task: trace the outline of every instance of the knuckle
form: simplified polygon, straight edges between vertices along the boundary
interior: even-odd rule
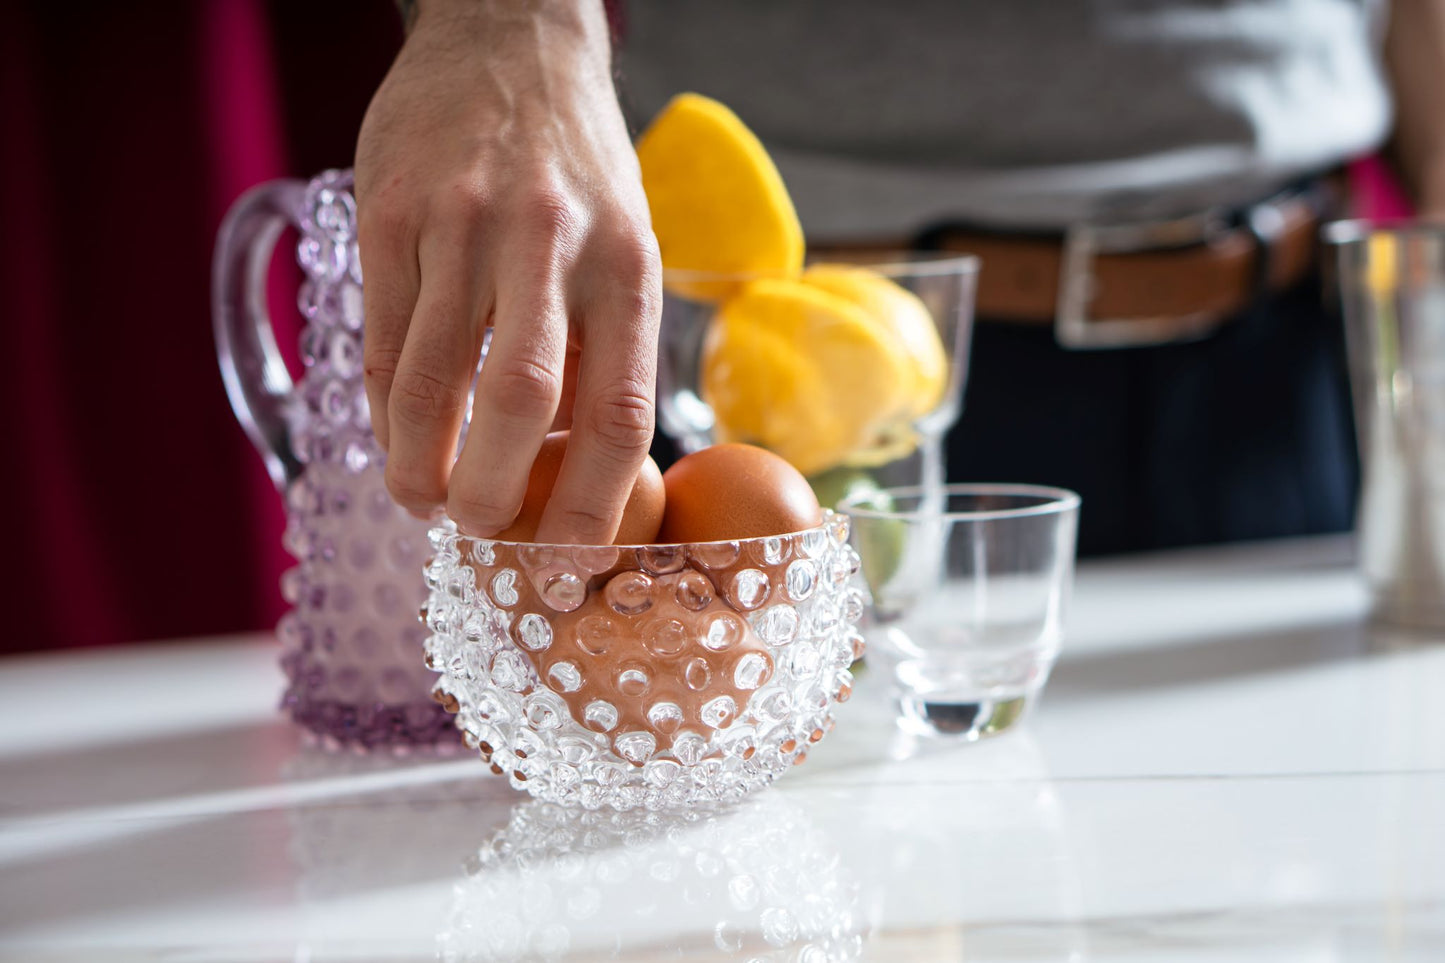
[[[544,238],[559,241],[575,239],[581,232],[584,218],[578,204],[570,192],[556,185],[544,184],[533,188],[527,197],[522,212],[534,226],[535,230]]]
[[[576,532],[583,537],[599,538],[612,536],[615,532],[616,519],[602,510],[581,506],[569,506],[560,512],[561,518],[568,531]]]
[[[614,309],[621,321],[640,336],[644,333],[653,331],[660,323],[662,308],[662,297],[660,285],[637,284],[616,289],[614,296]]]
[[[390,459],[385,474],[386,487],[394,501],[405,508],[415,510],[427,510],[442,504],[446,496],[444,483],[439,479],[431,477],[425,472],[416,470],[395,459]]]
[[[364,343],[363,354],[363,375],[366,382],[376,386],[388,387],[394,382],[401,354],[400,349]]]
[[[649,228],[637,229],[627,228],[606,237],[604,254],[610,291],[608,296],[615,308],[629,318],[656,319],[661,313],[662,297],[661,259],[655,236]]]
[[[501,364],[496,376],[493,395],[496,409],[504,415],[521,419],[549,418],[561,394],[561,381],[557,373],[546,366],[528,359],[509,359]]]
[[[612,246],[618,259],[618,267],[633,277],[646,279],[659,273],[660,263],[660,248],[655,234],[649,227],[630,224],[615,230]]]
[[[515,518],[521,503],[512,504],[498,497],[496,491],[482,492],[465,488],[454,484],[447,498],[447,512],[452,518],[478,526],[500,529],[510,523]]]
[[[641,454],[645,454],[650,446],[655,424],[655,406],[651,397],[630,385],[618,385],[602,393],[587,411],[587,427],[607,450],[630,462]]]
[[[453,179],[446,183],[439,195],[449,206],[465,210],[479,211],[489,209],[491,194],[484,181],[476,177],[466,176]]]
[[[395,192],[387,192],[374,196],[357,199],[357,227],[359,239],[363,247],[370,246],[393,247],[397,240],[411,235],[415,219],[415,205],[408,199]]]
[[[389,402],[392,414],[411,423],[429,423],[450,418],[463,409],[465,400],[463,392],[439,378],[419,369],[395,372],[392,381]]]
[[[473,234],[488,218],[492,203],[489,192],[479,183],[469,178],[450,182],[432,194],[427,211],[428,222],[436,224],[450,234]]]
[[[368,278],[366,291],[370,291],[380,282],[394,281],[405,272],[405,266],[419,235],[417,206],[407,198],[394,198],[387,194],[364,205],[358,200],[357,217],[358,255],[362,272]]]

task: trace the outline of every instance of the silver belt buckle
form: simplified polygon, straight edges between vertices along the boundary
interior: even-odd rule
[[[1088,310],[1097,289],[1092,267],[1095,256],[1102,254],[1130,253],[1207,243],[1227,227],[1223,215],[1216,211],[1177,219],[1113,224],[1081,224],[1070,227],[1064,236],[1054,330],[1057,343],[1066,349],[1083,350],[1153,346],[1196,340],[1212,332],[1222,320],[1205,313],[1185,316],[1126,319],[1092,319]]]

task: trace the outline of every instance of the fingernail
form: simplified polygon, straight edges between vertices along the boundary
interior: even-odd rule
[[[493,537],[501,530],[493,526],[479,526],[457,520],[454,520],[459,532],[464,535],[470,537],[488,539]]]

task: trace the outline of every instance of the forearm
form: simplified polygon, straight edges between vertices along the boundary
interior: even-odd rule
[[[446,64],[470,64],[477,83],[502,88],[516,122],[543,124],[573,121],[557,105],[568,100],[568,91],[579,86],[612,94],[611,39],[605,9],[601,0],[415,0],[407,39],[400,60],[418,60],[420,72],[442,71]],[[470,96],[465,89],[457,89],[452,94],[458,97]]]
[[[423,16],[458,24],[481,23],[500,32],[515,32],[518,28],[545,29],[555,34],[568,36],[575,45],[610,57],[610,36],[605,5],[599,0],[396,0],[406,33],[410,34]]]
[[[1445,97],[1440,96],[1442,81],[1445,77],[1445,0],[1393,0],[1385,48],[1386,63],[1395,99],[1396,119],[1391,145],[1392,155],[1421,216],[1431,217],[1445,216]]]

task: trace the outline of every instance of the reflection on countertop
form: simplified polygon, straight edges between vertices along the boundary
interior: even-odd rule
[[[634,952],[648,955],[838,963],[859,958],[865,940],[859,886],[830,840],[791,799],[781,793],[764,793],[721,811],[672,813],[590,811],[531,801],[514,806],[508,824],[479,849],[467,874],[457,886],[448,928],[437,940],[444,961],[556,960],[574,953]]]

